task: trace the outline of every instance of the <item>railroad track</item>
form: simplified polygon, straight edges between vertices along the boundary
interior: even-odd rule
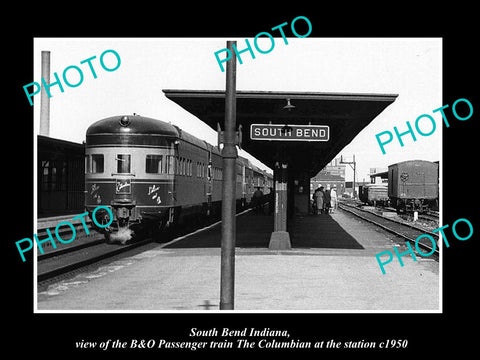
[[[353,205],[348,205],[344,203],[340,203],[339,208],[377,226],[414,244],[420,235],[428,234],[435,240],[436,244],[434,254],[438,255],[438,242],[439,238],[437,234],[411,224],[408,224],[367,211],[359,208]],[[422,237],[418,242],[418,246],[429,253],[433,250],[432,242]]]
[[[428,213],[426,214],[419,214],[419,219],[421,219],[431,221],[437,221],[439,220],[439,216],[437,212],[437,214],[432,213]]]
[[[152,242],[152,238],[148,238],[128,245],[117,245],[107,244],[103,241],[99,242],[95,241],[77,248],[71,249],[67,252],[63,252],[56,254],[51,254],[47,257],[42,257],[37,259],[37,281],[42,282],[50,279],[73,271],[100,261],[145,245]]]
[[[79,245],[78,245],[37,256],[37,279],[38,283],[46,282],[60,276],[99,262],[103,260],[147,245],[154,242],[150,237],[130,243],[126,245],[112,244],[106,244],[103,235],[97,234],[87,242]],[[181,228],[177,228],[170,232],[163,232],[164,238],[163,242],[167,242],[176,237],[183,236],[193,231],[198,231],[199,225],[192,224],[192,226],[185,226]],[[219,220],[212,218],[209,222],[201,225],[200,228],[204,226],[208,227]],[[236,215],[240,215],[251,210],[249,209]],[[67,234],[66,239],[71,235]]]

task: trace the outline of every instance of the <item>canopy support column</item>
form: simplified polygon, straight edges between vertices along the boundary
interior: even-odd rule
[[[290,237],[287,231],[287,192],[288,170],[288,164],[281,161],[275,164],[274,173],[275,188],[274,201],[274,230],[271,235],[269,246],[269,250],[287,250],[291,249]]]

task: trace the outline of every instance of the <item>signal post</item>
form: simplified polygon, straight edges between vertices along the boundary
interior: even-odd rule
[[[221,136],[223,144],[222,155],[223,160],[222,205],[222,220],[221,231],[222,235],[221,246],[221,269],[220,310],[234,310],[235,249],[236,233],[236,221],[235,217],[236,205],[235,195],[236,169],[236,160],[238,156],[236,147],[237,139],[237,135],[235,130],[236,122],[236,57],[234,53],[231,58],[227,63],[225,105],[225,129]],[[236,41],[227,41],[227,48],[232,52],[232,45],[236,45]]]

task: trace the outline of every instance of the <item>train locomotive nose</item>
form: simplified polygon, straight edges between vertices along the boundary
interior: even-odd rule
[[[119,228],[128,227],[129,223],[129,220],[131,216],[132,210],[135,206],[132,202],[127,200],[128,201],[120,202],[117,201],[112,204],[114,208],[116,217],[118,222],[118,226]]]
[[[114,198],[111,203],[117,220],[119,229],[121,228],[128,227],[130,219],[132,215],[132,211],[136,205],[134,200],[132,196],[131,185],[131,179],[116,179],[115,192]]]

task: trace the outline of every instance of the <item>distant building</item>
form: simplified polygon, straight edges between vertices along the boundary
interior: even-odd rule
[[[333,160],[318,173],[315,177],[311,178],[310,183],[310,193],[312,194],[318,187],[322,186],[326,189],[328,185],[331,188],[335,186],[336,188],[337,195],[340,196],[345,192],[345,164],[340,164],[340,157]]]
[[[386,168],[370,168],[370,174],[369,174],[371,181],[371,183],[376,184],[388,183],[388,176],[387,178],[388,169]]]
[[[348,181],[346,182],[345,183],[345,193],[349,195],[349,197],[353,197],[353,181]],[[358,197],[359,191],[359,187],[362,186],[369,184],[368,182],[364,181],[357,181],[355,184],[355,193]]]
[[[319,174],[334,175],[340,176],[345,179],[345,169],[346,165],[340,163],[340,158],[335,158],[322,169],[319,173]]]

